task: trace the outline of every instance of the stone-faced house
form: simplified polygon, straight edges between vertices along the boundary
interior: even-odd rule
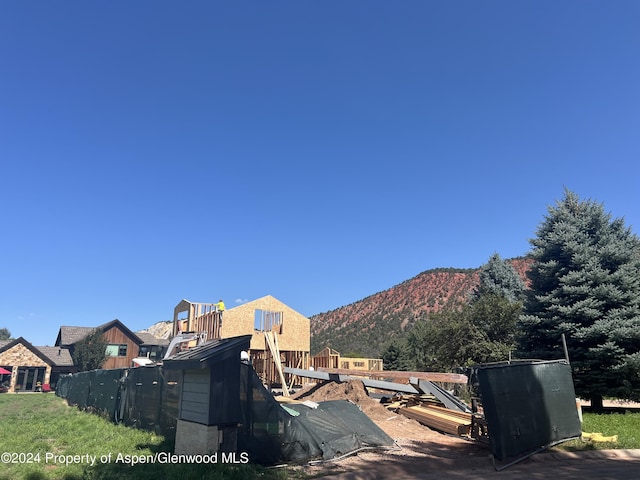
[[[22,337],[13,340],[0,342],[0,367],[12,373],[2,375],[2,382],[9,392],[34,391],[40,386],[50,385],[54,387],[59,375],[75,372],[69,350],[65,348],[53,347],[36,347]]]
[[[103,369],[131,367],[133,359],[139,355],[140,347],[144,342],[138,335],[133,332],[117,319],[96,327],[61,326],[55,344],[56,347],[67,348],[72,356],[76,343],[77,343],[95,330],[101,331],[107,343],[107,352],[108,358],[102,366]]]

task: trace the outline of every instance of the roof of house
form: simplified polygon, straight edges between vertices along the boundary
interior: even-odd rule
[[[32,344],[22,337],[18,337],[17,339],[11,340],[6,343],[0,346],[0,352],[8,350],[12,348],[17,344],[21,344],[24,346],[43,361],[51,365],[57,365],[50,358],[37,347],[33,346]]]
[[[73,360],[68,349],[59,347],[43,346],[39,346],[34,348],[36,348],[49,358],[54,366],[74,366]]]
[[[171,342],[167,339],[158,338],[151,334],[147,332],[136,332],[136,334],[142,341],[142,345],[158,345],[162,346],[167,345]]]
[[[93,331],[95,330],[95,327],[61,326],[58,335],[55,345],[57,346],[64,345],[72,345],[83,339]]]
[[[95,330],[105,331],[113,327],[117,327],[140,344],[144,343],[140,336],[133,332],[117,319],[111,321],[96,327],[70,326],[61,326],[59,332],[55,345],[58,346],[67,346],[72,345],[83,339],[88,335]]]

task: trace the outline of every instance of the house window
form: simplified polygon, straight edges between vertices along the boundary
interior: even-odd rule
[[[364,367],[365,365],[365,363],[361,361],[354,361],[353,363],[354,367]]]
[[[254,316],[254,329],[260,331],[265,331],[269,332],[282,325],[283,312],[276,312],[260,310],[256,309]]]
[[[127,353],[127,344],[108,344],[106,350],[106,355],[112,357],[126,357]]]
[[[15,388],[19,391],[35,391],[38,384],[43,385],[46,372],[46,367],[34,367],[18,367],[18,374]]]
[[[149,358],[153,360],[157,360],[162,359],[165,353],[167,348],[163,346],[152,345],[150,346],[145,345],[140,347],[139,352],[139,357],[145,357]]]

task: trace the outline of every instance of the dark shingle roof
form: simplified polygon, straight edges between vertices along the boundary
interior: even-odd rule
[[[93,331],[96,330],[105,331],[113,327],[118,328],[135,341],[137,343],[141,345],[142,341],[138,335],[133,332],[117,319],[111,321],[95,327],[69,326],[61,326],[59,332],[55,345],[58,346],[67,346],[72,345],[83,339]]]
[[[65,348],[46,346],[39,346],[34,348],[37,349],[50,359],[53,365],[58,366],[73,366],[74,363],[70,354],[69,350]]]
[[[158,338],[151,334],[146,332],[136,332],[136,335],[143,341],[142,345],[158,345],[162,346],[167,345],[170,343],[168,339],[164,339]]]
[[[81,340],[95,330],[95,327],[61,326],[58,338],[59,340],[55,345],[72,345]]]

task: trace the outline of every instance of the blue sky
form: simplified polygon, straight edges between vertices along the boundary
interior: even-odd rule
[[[211,303],[223,298],[229,307],[270,293],[306,316],[338,308],[437,267],[479,268],[495,251],[505,258],[524,255],[549,206],[562,198],[564,188],[598,201],[637,233],[640,225],[640,28],[640,3],[633,1],[404,1],[299,2],[144,1],[70,2],[3,2],[0,8],[0,197],[3,229],[0,239],[0,325],[38,345],[53,344],[60,325],[97,325],[118,318],[135,331],[171,317],[180,299]]]

